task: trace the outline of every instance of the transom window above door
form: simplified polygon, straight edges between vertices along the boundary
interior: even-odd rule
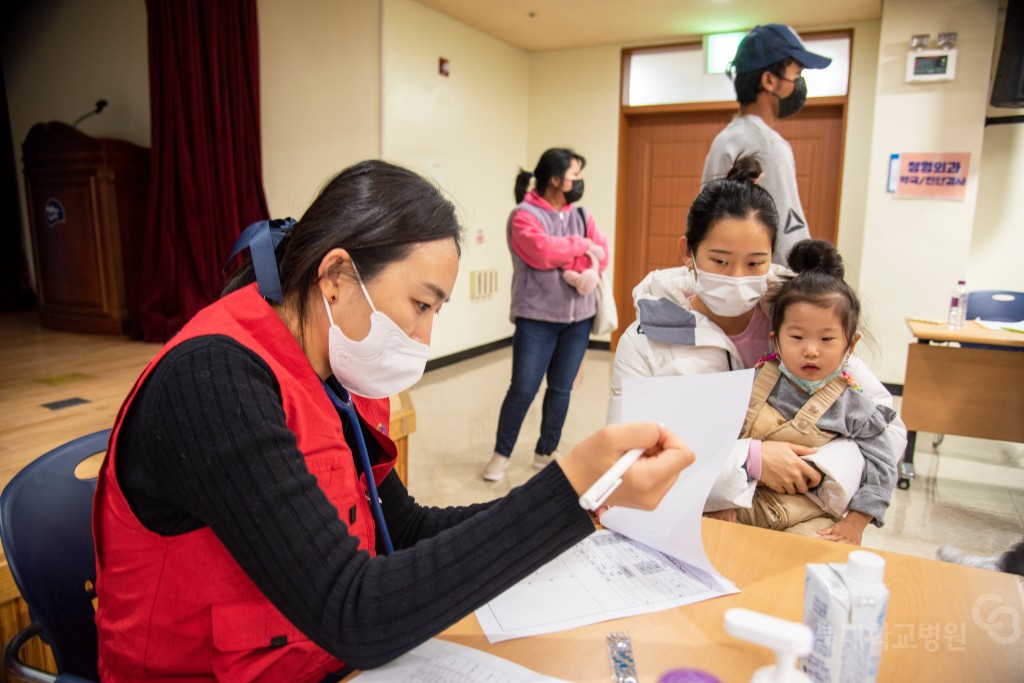
[[[704,49],[700,42],[626,50],[624,61],[623,88],[623,105],[629,107],[689,103],[735,101],[735,91],[730,77],[721,73],[706,74]],[[849,84],[851,37],[849,32],[830,32],[800,36],[809,51],[833,58],[832,64],[824,70],[806,69],[803,73],[808,87],[809,99],[847,95]]]

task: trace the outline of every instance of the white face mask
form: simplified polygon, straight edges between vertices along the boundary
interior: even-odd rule
[[[693,267],[697,275],[696,284],[698,296],[714,314],[726,317],[736,317],[749,311],[757,304],[767,291],[767,275],[743,277],[736,277],[707,273],[697,268],[694,261]]]
[[[376,310],[356,270],[360,287],[372,311],[370,318],[370,331],[364,339],[357,341],[350,340],[334,322],[326,297],[324,301],[330,323],[329,336],[329,357],[333,375],[343,387],[360,396],[376,399],[388,397],[411,387],[422,377],[429,352],[429,346],[411,339],[385,314]]]

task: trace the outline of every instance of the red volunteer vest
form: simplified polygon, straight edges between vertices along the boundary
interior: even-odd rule
[[[342,423],[314,370],[293,336],[253,285],[226,296],[198,313],[153,359],[120,409],[99,478],[93,513],[93,530],[97,556],[99,670],[103,681],[140,683],[146,681],[316,681],[345,665],[310,641],[271,604],[207,527],[169,538],[148,531],[133,514],[116,480],[116,446],[123,417],[142,383],[167,352],[187,339],[210,334],[228,335],[261,357],[270,367],[279,383],[287,425],[295,435],[307,466],[353,536],[360,538],[359,548],[374,554],[375,527],[362,477],[357,476],[351,452],[343,438]],[[397,449],[385,433],[390,419],[390,401],[353,398],[356,409],[388,454],[373,470],[375,481],[380,483],[393,468]]]

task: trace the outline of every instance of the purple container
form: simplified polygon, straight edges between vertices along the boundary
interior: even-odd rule
[[[694,669],[676,669],[665,672],[659,679],[657,683],[722,683],[720,679],[712,674],[706,671]]]

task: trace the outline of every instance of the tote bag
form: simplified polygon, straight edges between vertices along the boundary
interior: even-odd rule
[[[595,291],[596,299],[596,314],[593,321],[592,334],[602,335],[614,332],[618,326],[617,310],[611,286],[607,276],[607,270],[601,274]]]
[[[600,274],[598,284],[595,290],[596,302],[596,313],[593,321],[592,334],[601,335],[609,334],[615,331],[618,327],[617,311],[613,292],[606,270]],[[579,212],[586,227],[586,215],[582,206],[577,208]]]

